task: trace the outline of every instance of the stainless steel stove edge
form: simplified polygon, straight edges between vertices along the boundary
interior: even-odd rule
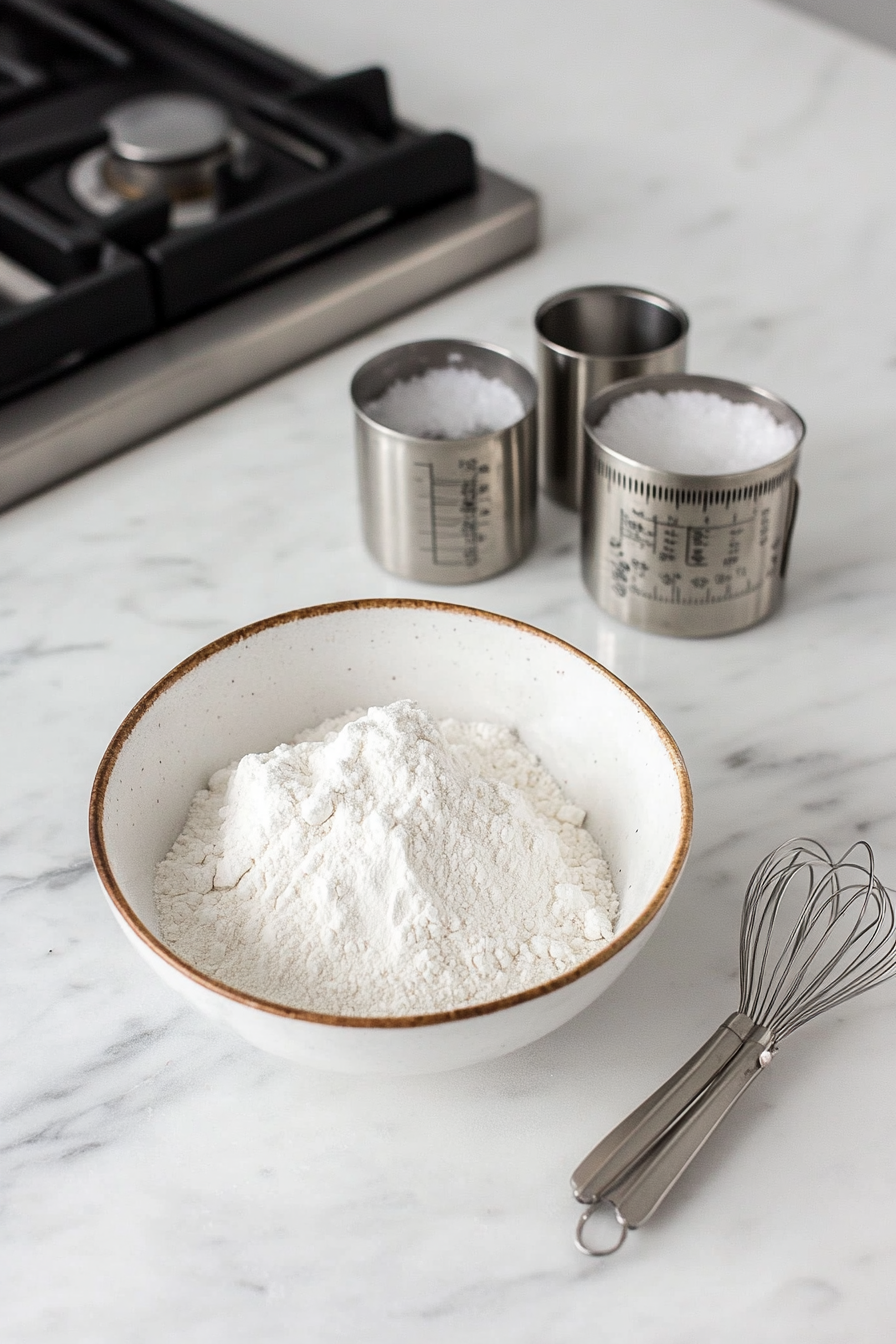
[[[6,508],[377,324],[534,248],[538,242],[539,204],[535,193],[484,168],[479,191],[270,283],[191,320],[93,364],[0,409],[0,509]]]

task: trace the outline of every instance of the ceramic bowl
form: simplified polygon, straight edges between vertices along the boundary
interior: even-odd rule
[[[123,932],[160,977],[206,1014],[227,1024],[260,1048],[319,1068],[368,1073],[419,1073],[449,1069],[503,1055],[558,1028],[597,998],[631,962],[659,921],[685,862],[692,828],[692,799],[685,765],[668,731],[636,694],[595,661],[557,638],[512,619],[447,603],[387,599],[344,603],[290,612],[250,625],[207,645],[170,672],[132,710],[107,749],[96,776],[90,806],[91,845],[96,868]],[[268,1002],[217,981],[178,958],[161,940],[153,893],[154,870],[182,829],[190,801],[214,771],[250,752],[268,751],[300,731],[357,705],[380,705],[408,696],[434,716],[511,724],[587,815],[586,822],[608,859],[622,907],[614,940],[576,968],[516,995],[456,1010],[409,1017],[355,1018],[330,1016]]]

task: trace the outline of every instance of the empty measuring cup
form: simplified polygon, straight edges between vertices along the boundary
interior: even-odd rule
[[[536,312],[540,390],[540,446],[542,487],[553,500],[575,510],[581,506],[585,437],[582,418],[587,401],[615,381],[646,375],[684,371],[689,320],[685,312],[671,300],[642,289],[618,285],[597,285],[568,290],[545,301]]]
[[[508,352],[486,344],[463,340],[437,339],[414,342],[386,351],[364,364],[352,381],[364,540],[373,557],[389,572],[402,577],[440,584],[461,584],[491,577],[521,561],[535,541],[537,486],[536,431],[537,386],[533,375]]]

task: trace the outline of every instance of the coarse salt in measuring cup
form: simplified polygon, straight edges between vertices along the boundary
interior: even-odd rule
[[[582,419],[588,440],[582,510],[582,562],[585,584],[600,607],[618,620],[652,633],[694,637],[728,634],[752,626],[772,613],[781,601],[798,492],[795,475],[805,426],[792,407],[766,391],[730,380],[683,373],[649,376],[618,383],[588,402]]]
[[[418,438],[457,439],[476,437],[503,429],[523,418],[525,411],[522,400],[515,390],[500,378],[487,377],[474,368],[463,368],[455,364],[440,368],[432,368],[421,374],[393,382],[383,394],[364,408],[369,417],[392,429]]]
[[[644,465],[681,474],[708,475],[749,471],[788,456],[798,440],[794,425],[779,422],[765,406],[750,402],[737,403],[714,392],[679,390],[663,392],[648,389],[616,400],[598,426],[601,441],[617,452]]]
[[[364,364],[352,381],[364,540],[373,557],[390,573],[419,581],[455,585],[489,578],[520,562],[534,545],[537,490],[536,435],[537,387],[533,375],[508,352],[478,342],[444,339],[415,342],[387,351]]]

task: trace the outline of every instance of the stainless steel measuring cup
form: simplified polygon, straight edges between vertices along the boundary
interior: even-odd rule
[[[364,540],[371,554],[386,570],[401,577],[442,584],[460,584],[488,578],[520,562],[535,542],[537,489],[536,430],[537,385],[532,374],[508,352],[489,345],[463,340],[437,339],[409,343],[376,356],[359,369],[352,382]],[[471,369],[490,379],[500,379],[517,393],[523,405],[523,417],[507,427],[465,439],[413,437],[377,420],[370,406],[393,384],[442,368]]]
[[[619,379],[684,370],[689,319],[684,311],[671,300],[642,289],[618,285],[597,285],[567,290],[543,302],[535,316],[540,387],[540,470],[542,487],[553,500],[572,509],[580,508],[585,440],[581,416],[589,399]]]
[[[582,562],[584,583],[600,607],[619,620],[651,633],[693,637],[723,635],[752,626],[771,614],[781,601],[798,494],[795,474],[806,425],[788,404],[763,389],[720,378],[683,373],[637,378],[613,386],[587,403],[583,420],[588,439],[582,500]],[[686,475],[648,467],[608,447],[601,439],[600,425],[615,400],[646,390],[661,392],[685,390],[715,393],[731,402],[759,404],[795,432],[795,447],[782,458],[748,471],[707,475]]]

